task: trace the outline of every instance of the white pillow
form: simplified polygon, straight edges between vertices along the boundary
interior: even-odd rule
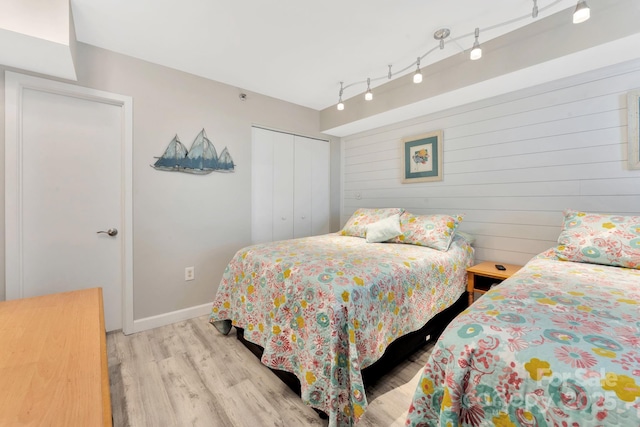
[[[367,225],[366,230],[366,241],[370,243],[384,242],[403,233],[400,227],[400,214],[394,214],[394,215],[379,221]]]

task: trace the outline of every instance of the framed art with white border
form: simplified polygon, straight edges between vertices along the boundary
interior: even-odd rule
[[[640,109],[640,89],[636,89],[636,90],[629,92],[627,96],[628,112],[628,164],[630,169],[640,169],[640,117],[639,113]]]
[[[436,131],[402,139],[401,144],[402,172],[402,183],[409,183],[439,181],[443,180],[443,130]]]

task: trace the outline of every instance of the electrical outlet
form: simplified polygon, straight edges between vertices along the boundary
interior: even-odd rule
[[[191,281],[195,279],[195,270],[194,266],[190,266],[192,267],[186,267],[185,270],[185,281]]]

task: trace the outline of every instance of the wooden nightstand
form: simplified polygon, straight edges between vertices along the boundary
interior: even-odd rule
[[[486,261],[468,268],[467,267],[468,279],[468,283],[467,287],[469,302],[470,306],[474,301],[474,293],[477,292],[483,294],[487,292],[493,284],[501,283],[503,280],[509,278],[523,266],[518,265],[514,265],[491,261]],[[499,270],[495,267],[496,264],[502,264],[506,269],[505,271]]]

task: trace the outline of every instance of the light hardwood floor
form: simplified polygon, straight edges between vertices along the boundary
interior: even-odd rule
[[[323,420],[253,355],[235,338],[235,329],[227,336],[220,335],[207,321],[207,316],[198,318],[127,336],[118,331],[107,334],[108,356],[113,418],[115,427],[179,426],[236,427],[288,426],[327,426],[327,421]],[[407,411],[422,369],[431,349],[430,345],[417,353],[367,390],[369,407],[357,426],[370,427],[403,426]]]

